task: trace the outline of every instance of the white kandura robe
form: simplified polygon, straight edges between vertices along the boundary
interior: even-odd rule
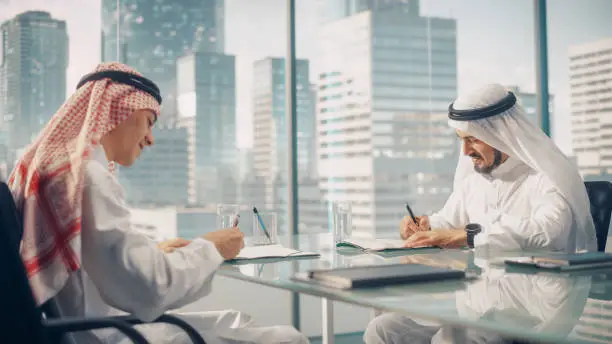
[[[223,259],[212,242],[199,238],[194,240],[188,245],[171,253],[164,253],[150,238],[130,228],[130,212],[125,203],[123,190],[114,176],[108,170],[108,163],[103,150],[100,146],[86,167],[85,184],[82,213],[82,268],[71,276],[65,286],[55,298],[62,316],[109,316],[130,313],[145,321],[153,320],[166,311],[182,307],[203,297],[210,293],[212,280]],[[176,314],[196,328],[202,335],[208,344],[227,343],[309,343],[306,338],[291,326],[250,327],[252,321],[249,316],[232,310],[213,312]],[[165,324],[147,324],[136,327],[152,343],[190,343],[188,337],[177,327]],[[115,330],[100,330],[93,333],[82,332],[74,335],[80,343],[130,343],[131,341]]]
[[[493,249],[516,250],[542,249],[571,252],[575,251],[576,242],[572,211],[568,203],[546,176],[537,172],[519,160],[511,157],[489,174],[473,173],[455,188],[443,208],[438,212],[430,216],[431,229],[442,228],[462,228],[469,223],[479,223],[484,230],[474,238],[475,247],[486,246]]]

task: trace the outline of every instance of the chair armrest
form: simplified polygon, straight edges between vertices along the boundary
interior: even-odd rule
[[[43,325],[50,334],[56,336],[70,332],[84,331],[97,329],[114,328],[120,331],[137,344],[149,344],[143,335],[127,323],[117,319],[107,318],[62,318],[60,319],[43,319],[42,321]]]
[[[108,318],[117,320],[133,325],[143,324],[160,323],[166,323],[174,325],[180,328],[187,334],[190,339],[192,343],[197,344],[207,344],[206,343],[197,330],[190,325],[186,322],[178,317],[167,314],[163,314],[158,318],[150,323],[144,322],[135,317],[131,315],[113,316]]]

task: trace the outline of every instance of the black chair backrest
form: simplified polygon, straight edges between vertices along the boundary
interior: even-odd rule
[[[596,232],[598,251],[603,252],[605,249],[609,228],[612,211],[612,183],[605,181],[587,181],[585,185],[590,203],[590,210],[594,223]]]
[[[0,333],[9,334],[11,338],[19,338],[19,343],[42,343],[46,341],[45,331],[41,321],[42,315],[36,303],[32,293],[24,266],[19,253],[21,222],[11,193],[5,182],[0,182]]]

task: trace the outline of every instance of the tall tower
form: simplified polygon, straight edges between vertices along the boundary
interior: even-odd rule
[[[164,0],[122,0],[118,10],[116,0],[102,0],[102,61],[120,61],[133,67],[158,84],[164,96],[164,104],[172,104],[175,95],[176,73],[176,62],[178,58],[195,51],[223,53],[224,49],[224,0],[184,0],[180,1]],[[121,51],[117,55],[117,47]]]
[[[419,0],[319,0],[319,7],[321,22],[322,24],[354,15],[369,10],[378,10],[386,8],[394,7],[396,8],[401,6],[403,12],[408,12],[419,15]]]
[[[610,139],[612,135],[612,83],[612,38],[606,39],[573,46],[569,48],[569,76],[571,99],[571,127],[573,152],[576,157],[578,166],[582,175],[587,179],[601,179],[612,180],[612,157]]]
[[[179,121],[189,128],[192,138],[191,144],[193,157],[195,185],[198,203],[236,201],[238,154],[236,143],[236,99],[235,56],[211,52],[197,52],[179,58],[177,64],[177,112]]]
[[[281,58],[266,58],[255,63],[254,71],[255,75],[253,84],[254,100],[253,150],[255,175],[271,180],[280,175],[284,179],[288,165],[288,149],[285,103],[285,60]],[[312,163],[306,151],[312,151],[311,146],[314,139],[314,120],[313,93],[308,80],[309,72],[309,61],[297,59],[296,66],[298,137],[298,166],[302,177],[306,177],[307,172]]]
[[[318,157],[317,166],[320,185],[325,198],[351,202],[353,206],[353,222],[355,231],[396,230],[398,221],[404,214],[403,203],[408,202],[420,212],[429,212],[441,207],[452,189],[452,177],[457,160],[458,145],[453,132],[447,125],[447,105],[456,97],[457,81],[456,22],[452,19],[423,17],[413,10],[414,4],[399,5],[364,11],[328,23],[321,28],[322,65],[317,94],[317,133]]]
[[[9,151],[14,152],[30,143],[54,113],[63,103],[66,97],[66,72],[68,64],[68,39],[66,22],[52,18],[48,12],[30,11],[18,15],[0,25],[0,36],[2,47],[0,61],[0,106],[1,126],[8,131],[8,140]]]
[[[119,167],[117,175],[126,192],[126,201],[132,206],[171,205],[184,206],[192,202],[192,196],[189,183],[189,178],[192,172],[189,163],[189,138],[187,128],[180,127],[173,123],[159,123],[153,129],[155,144],[151,149],[145,149],[134,165],[128,168]]]

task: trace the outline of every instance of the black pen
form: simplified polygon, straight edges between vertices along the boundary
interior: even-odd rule
[[[420,223],[418,223],[416,218],[413,212],[407,202],[406,204],[406,209],[410,215],[414,222],[414,223],[418,225]]]

